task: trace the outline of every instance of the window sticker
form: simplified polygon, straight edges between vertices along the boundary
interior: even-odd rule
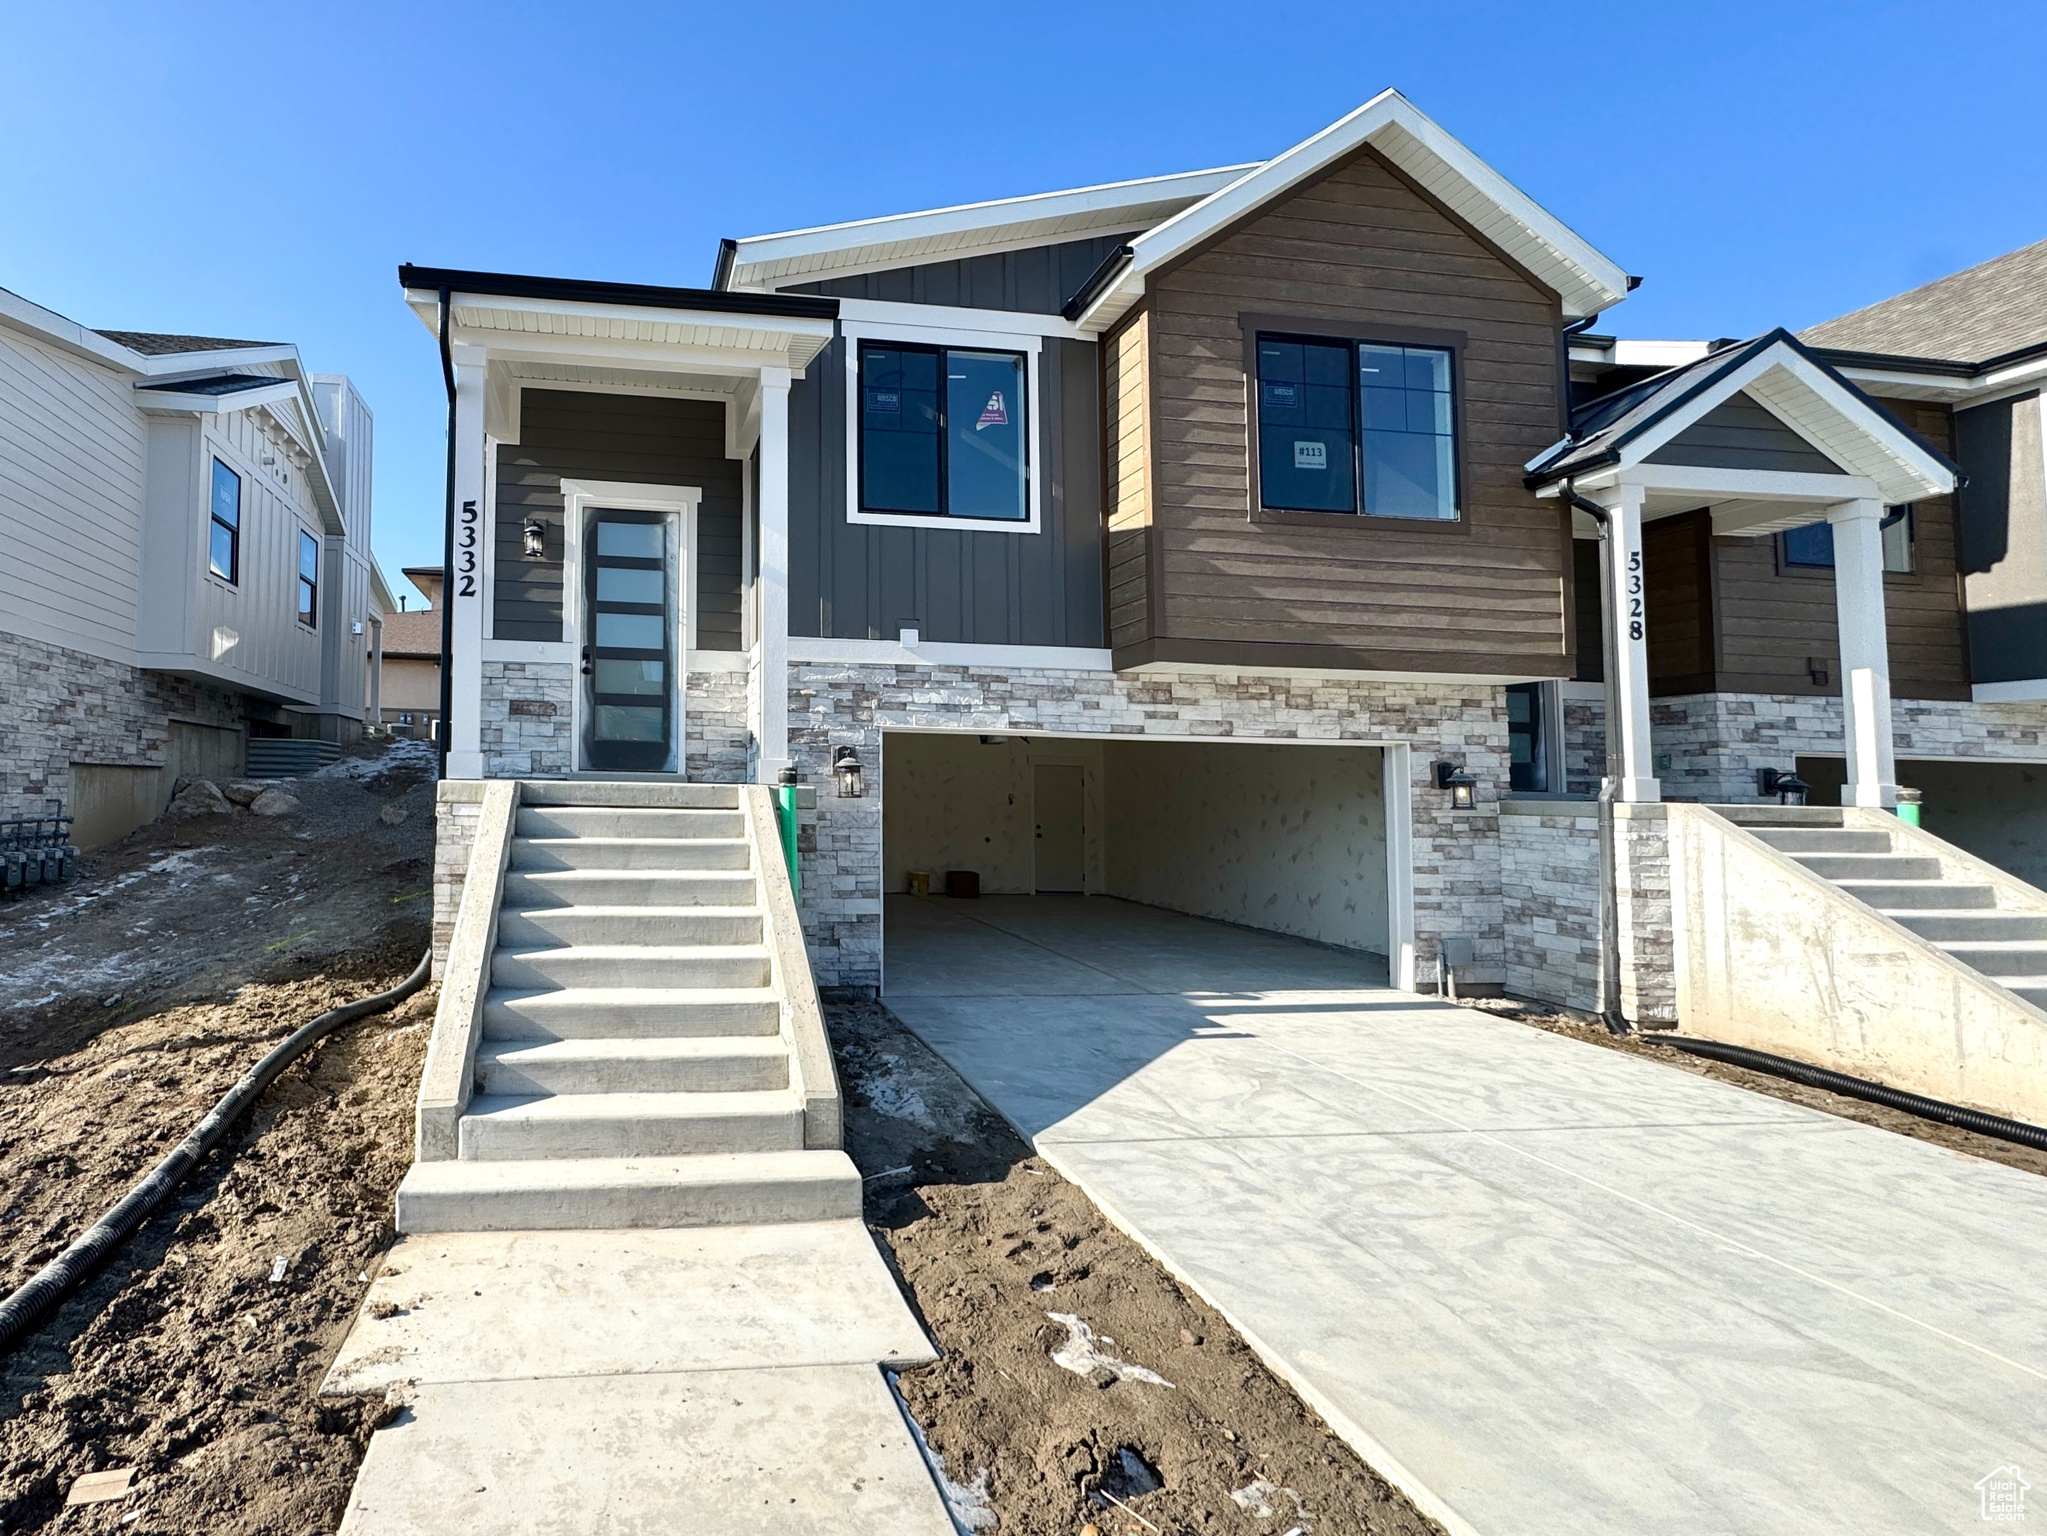
[[[895,390],[869,389],[869,409],[877,413],[895,415],[900,413],[900,392]]]
[[[996,390],[991,395],[976,424],[976,432],[992,425],[1006,427],[1009,423],[1009,417],[1002,391]]]
[[[1290,409],[1297,405],[1297,385],[1290,383],[1264,382],[1266,407]]]
[[[1295,440],[1293,444],[1294,456],[1294,467],[1298,470],[1326,471],[1328,467],[1326,444],[1320,441]]]

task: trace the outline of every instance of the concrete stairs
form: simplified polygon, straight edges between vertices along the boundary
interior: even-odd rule
[[[1940,857],[1899,849],[1902,837],[1882,828],[1850,827],[1839,807],[1717,806],[1719,813],[1815,874],[2036,1007],[2047,1007],[2047,913],[2001,909],[1996,888],[1988,883],[1945,875]]]
[[[415,1163],[398,1191],[398,1228],[406,1232],[496,1231],[814,1221],[859,1215],[860,1178],[842,1151],[806,1149],[804,1098],[792,1089],[791,1045],[782,1032],[784,1006],[771,961],[763,881],[781,871],[758,869],[735,787],[661,784],[660,805],[601,803],[604,784],[528,785],[516,814],[474,1052],[473,1095],[460,1119],[456,1156]]]

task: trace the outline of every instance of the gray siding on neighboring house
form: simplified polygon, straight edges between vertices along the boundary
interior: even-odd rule
[[[1744,394],[1736,394],[1646,458],[1650,463],[1718,468],[1810,473],[1843,474],[1843,470],[1770,412]]]
[[[1057,314],[1114,249],[1135,235],[1113,235],[963,259],[942,261],[802,284],[779,291],[847,298],[1052,314]]]
[[[701,488],[697,533],[697,646],[707,650],[740,650],[742,461],[725,457],[725,404],[717,401],[528,388],[523,391],[519,443],[499,446],[493,632],[497,639],[555,641],[562,639],[563,500],[559,486],[564,478]],[[523,557],[523,523],[534,514],[548,524],[545,560]]]
[[[847,520],[845,341],[835,341],[791,388],[790,632],[798,636],[893,640],[901,628],[916,626],[931,641],[1097,647],[1103,646],[1098,381],[1095,343],[1047,338],[1040,360],[1038,409],[1043,430],[1043,529],[1033,534],[991,531],[934,520],[931,529],[853,524]]]
[[[1966,477],[1958,497],[1959,529],[1968,623],[1971,681],[1982,684],[2047,678],[2047,467],[2043,467],[2041,400],[2037,392],[1955,412],[1955,456]]]

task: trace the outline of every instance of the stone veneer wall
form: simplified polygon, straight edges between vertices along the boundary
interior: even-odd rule
[[[432,875],[433,908],[431,938],[434,977],[438,980],[446,958],[466,879],[469,858],[480,819],[484,782],[473,780],[440,782],[436,796],[436,830]]]
[[[68,809],[76,804],[71,769],[73,763],[159,769],[168,767],[172,720],[237,730],[244,723],[240,693],[0,632],[0,817],[46,815],[46,799],[63,799]]]
[[[575,771],[574,696],[579,670],[572,663],[487,661],[482,666],[481,741],[487,777],[560,777]],[[692,782],[746,782],[750,739],[746,703],[746,673],[736,665],[733,669],[692,670],[685,676],[685,774]]]
[[[1624,1018],[1640,1027],[1673,1027],[1678,1023],[1670,858],[1667,814],[1662,804],[1617,804],[1615,816],[1616,903],[1619,915],[1620,1008]]]
[[[1499,822],[1506,989],[1511,995],[1587,1011],[1598,1011],[1600,989],[1600,869],[1597,809],[1584,803],[1508,799],[1502,802]]]
[[[1721,693],[1657,699],[1651,705],[1652,760],[1666,799],[1737,804],[1757,800],[1756,770],[1767,767],[1791,770],[1798,755],[1841,757],[1844,753],[1842,706],[1839,697]],[[1899,758],[1969,759],[2047,762],[2047,702],[1997,704],[1960,701],[1894,700],[1892,708],[1894,751]],[[1596,792],[1604,751],[1604,705],[1600,700],[1565,700],[1568,774],[1572,792]]]
[[[686,679],[685,752],[686,777],[695,783],[750,783],[751,733],[748,708],[748,680],[741,655],[733,653],[735,667],[728,669],[690,671]]]
[[[828,788],[831,749],[851,744],[871,768],[881,762],[881,733],[890,728],[948,729],[993,733],[1391,742],[1410,742],[1417,977],[1434,978],[1438,940],[1453,934],[1474,939],[1474,983],[1505,981],[1496,791],[1508,781],[1508,745],[1502,689],[1454,682],[1415,684],[1280,676],[1141,673],[955,666],[791,663],[789,743],[805,780],[820,785],[817,816],[803,828],[805,925],[817,981],[824,986],[874,987],[880,980],[883,772],[871,772],[866,797],[841,801]],[[1433,784],[1430,764],[1441,755],[1463,763],[1479,781],[1476,809],[1458,814]]]

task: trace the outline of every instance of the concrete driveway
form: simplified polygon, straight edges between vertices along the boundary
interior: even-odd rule
[[[1220,1310],[1364,1457],[1452,1531],[1507,1536],[1598,1531],[1829,1533],[1983,1529],[1977,1481],[2010,1465],[2047,1490],[2047,1321],[2036,1292],[2047,1267],[2047,1180],[1595,1046],[1385,989],[1383,967],[1321,947],[1099,898],[892,899],[887,914],[887,1003],[1112,1217]]]

